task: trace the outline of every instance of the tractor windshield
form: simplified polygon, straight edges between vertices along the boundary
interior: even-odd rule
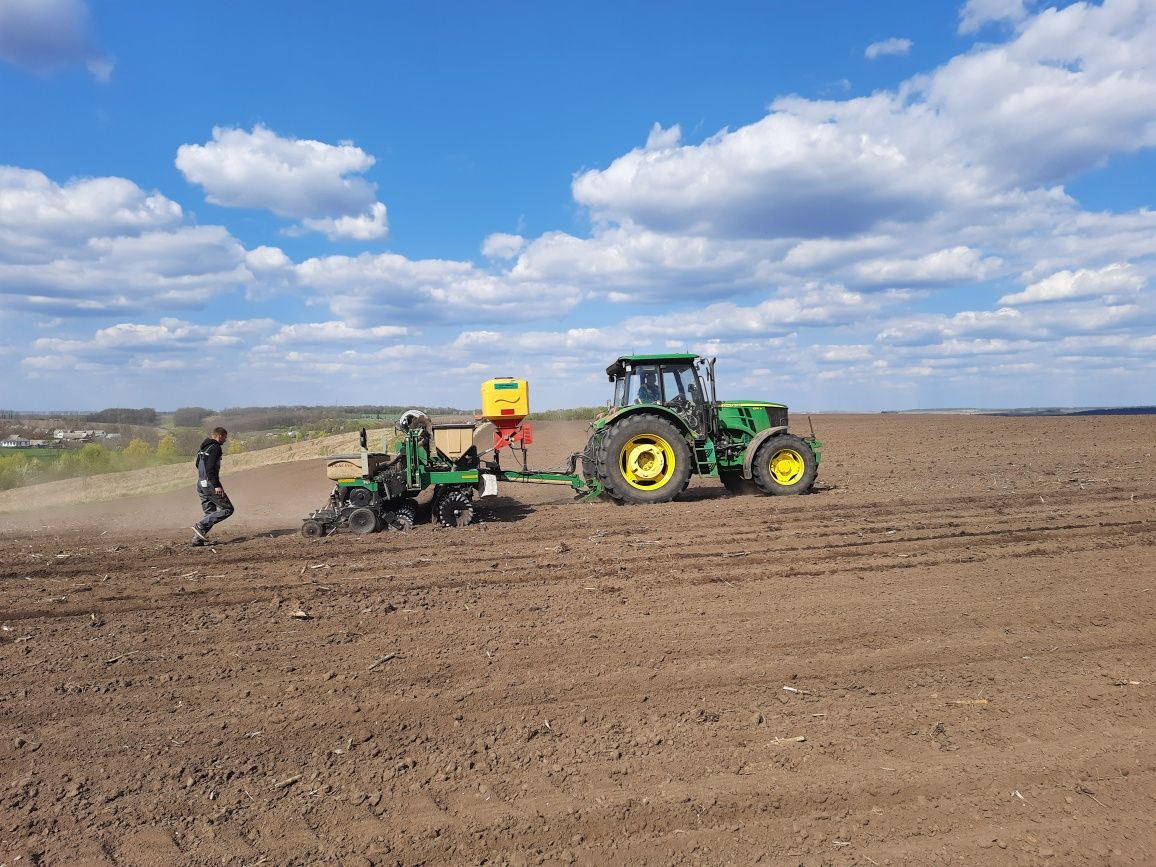
[[[702,396],[697,377],[693,368],[689,366],[667,366],[663,368],[663,402],[673,406],[688,404],[698,404],[702,402]]]
[[[704,396],[699,378],[694,368],[689,365],[666,365],[663,374],[663,403],[681,415],[690,429],[703,436],[707,433],[706,427],[707,415]]]

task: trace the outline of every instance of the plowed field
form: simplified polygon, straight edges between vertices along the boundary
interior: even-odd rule
[[[194,489],[73,510],[0,516],[0,865],[776,864],[851,865],[1156,864],[1156,417],[1008,418],[971,416],[815,416],[824,452],[817,493],[804,497],[729,496],[716,482],[696,481],[679,501],[654,508],[572,503],[565,489],[506,485],[471,527],[303,540],[299,519],[324,501],[330,484],[314,460],[222,475],[239,513],[215,530],[212,548],[187,546],[198,510]],[[585,440],[582,424],[541,423],[530,453],[533,468],[556,467]]]

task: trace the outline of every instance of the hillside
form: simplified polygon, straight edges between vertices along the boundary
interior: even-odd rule
[[[196,474],[191,460],[183,463],[53,482],[0,492],[0,514],[44,509],[117,499],[124,497],[158,493],[193,484]],[[236,472],[284,462],[314,459],[333,454],[356,452],[358,448],[358,433],[345,433],[327,437],[226,456],[226,472]],[[370,447],[378,447],[389,431],[382,429],[368,432]]]

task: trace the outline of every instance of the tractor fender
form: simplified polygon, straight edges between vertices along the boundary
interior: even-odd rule
[[[749,480],[752,479],[752,468],[755,455],[762,444],[771,437],[787,432],[787,426],[776,426],[762,431],[754,437],[748,445],[744,457],[744,464],[742,473],[742,477]]]
[[[600,432],[610,425],[628,417],[641,413],[656,415],[669,421],[684,435],[692,435],[693,433],[688,427],[684,419],[674,410],[661,404],[649,403],[632,405],[623,408],[603,420],[602,426],[596,429],[595,433]]]

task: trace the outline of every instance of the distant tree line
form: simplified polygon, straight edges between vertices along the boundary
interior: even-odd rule
[[[559,421],[567,420],[572,421],[593,421],[600,413],[605,412],[606,407],[578,407],[576,408],[549,410],[538,412],[532,412],[526,417],[530,421],[542,421],[546,420]]]
[[[215,414],[214,410],[203,407],[184,407],[176,410],[173,414],[173,425],[176,427],[200,427],[204,419]]]
[[[0,409],[0,419],[65,419],[74,420],[87,414],[85,411],[57,410],[47,411],[27,411],[7,409]]]
[[[362,421],[396,421],[402,413],[414,406],[366,405],[335,405],[331,406],[287,406],[230,408],[202,417],[201,423],[204,427],[221,426],[238,433],[307,427],[332,432],[339,432],[350,429],[350,424]],[[416,407],[431,415],[469,415],[466,411],[449,407]]]
[[[155,409],[149,408],[138,409],[124,408],[110,408],[83,416],[85,422],[104,424],[154,425],[158,423],[158,415]]]

